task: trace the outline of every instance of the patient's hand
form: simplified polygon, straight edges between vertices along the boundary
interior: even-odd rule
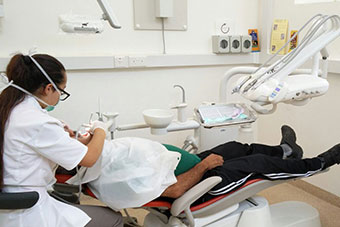
[[[202,163],[205,163],[207,166],[208,170],[210,170],[216,167],[221,166],[223,165],[224,161],[222,156],[215,154],[210,154],[210,155],[206,157],[206,158],[202,160]]]
[[[168,187],[162,194],[163,197],[177,198],[181,196],[189,189],[199,182],[205,172],[219,166],[223,165],[224,161],[222,156],[214,154],[211,154],[208,156],[196,165],[191,169],[186,172],[181,174],[176,177],[178,181],[174,184]]]

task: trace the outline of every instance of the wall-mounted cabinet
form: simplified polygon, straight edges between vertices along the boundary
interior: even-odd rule
[[[137,30],[162,30],[162,20],[156,17],[156,9],[154,0],[134,0],[133,5],[134,3],[134,28]],[[164,19],[164,30],[176,30],[183,31],[187,30],[187,0],[173,0],[173,16],[168,18]]]

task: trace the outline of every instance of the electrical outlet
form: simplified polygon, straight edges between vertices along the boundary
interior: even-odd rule
[[[140,56],[130,56],[129,59],[129,67],[146,67],[146,57]]]
[[[252,37],[248,35],[242,35],[241,38],[241,52],[246,53],[248,53],[252,51]]]
[[[215,35],[216,36],[212,36],[212,46],[213,52],[218,54],[221,53],[229,53],[230,51],[230,38],[229,36],[225,36]]]
[[[114,59],[114,67],[117,68],[128,68],[129,64],[129,60],[128,56],[115,56]]]
[[[241,37],[238,35],[233,35],[235,36],[230,36],[230,52],[233,53],[240,53],[241,51]]]

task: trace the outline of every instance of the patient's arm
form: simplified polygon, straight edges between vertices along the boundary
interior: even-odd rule
[[[184,193],[200,181],[202,177],[205,172],[218,166],[224,165],[223,164],[223,157],[219,155],[214,154],[210,154],[207,158],[204,159],[190,170],[184,173],[177,176],[177,182],[174,184],[170,186],[163,192],[161,196],[173,198],[177,198],[184,194]]]

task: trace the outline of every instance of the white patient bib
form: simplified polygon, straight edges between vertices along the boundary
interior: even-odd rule
[[[89,183],[90,188],[97,197],[99,199],[110,207],[115,210],[131,207],[139,207],[152,200],[160,196],[165,189],[176,182],[174,171],[180,160],[180,154],[176,152],[169,152],[161,143],[140,138],[122,138],[111,141],[106,141],[103,148],[101,164],[101,172],[99,177],[95,180]]]

